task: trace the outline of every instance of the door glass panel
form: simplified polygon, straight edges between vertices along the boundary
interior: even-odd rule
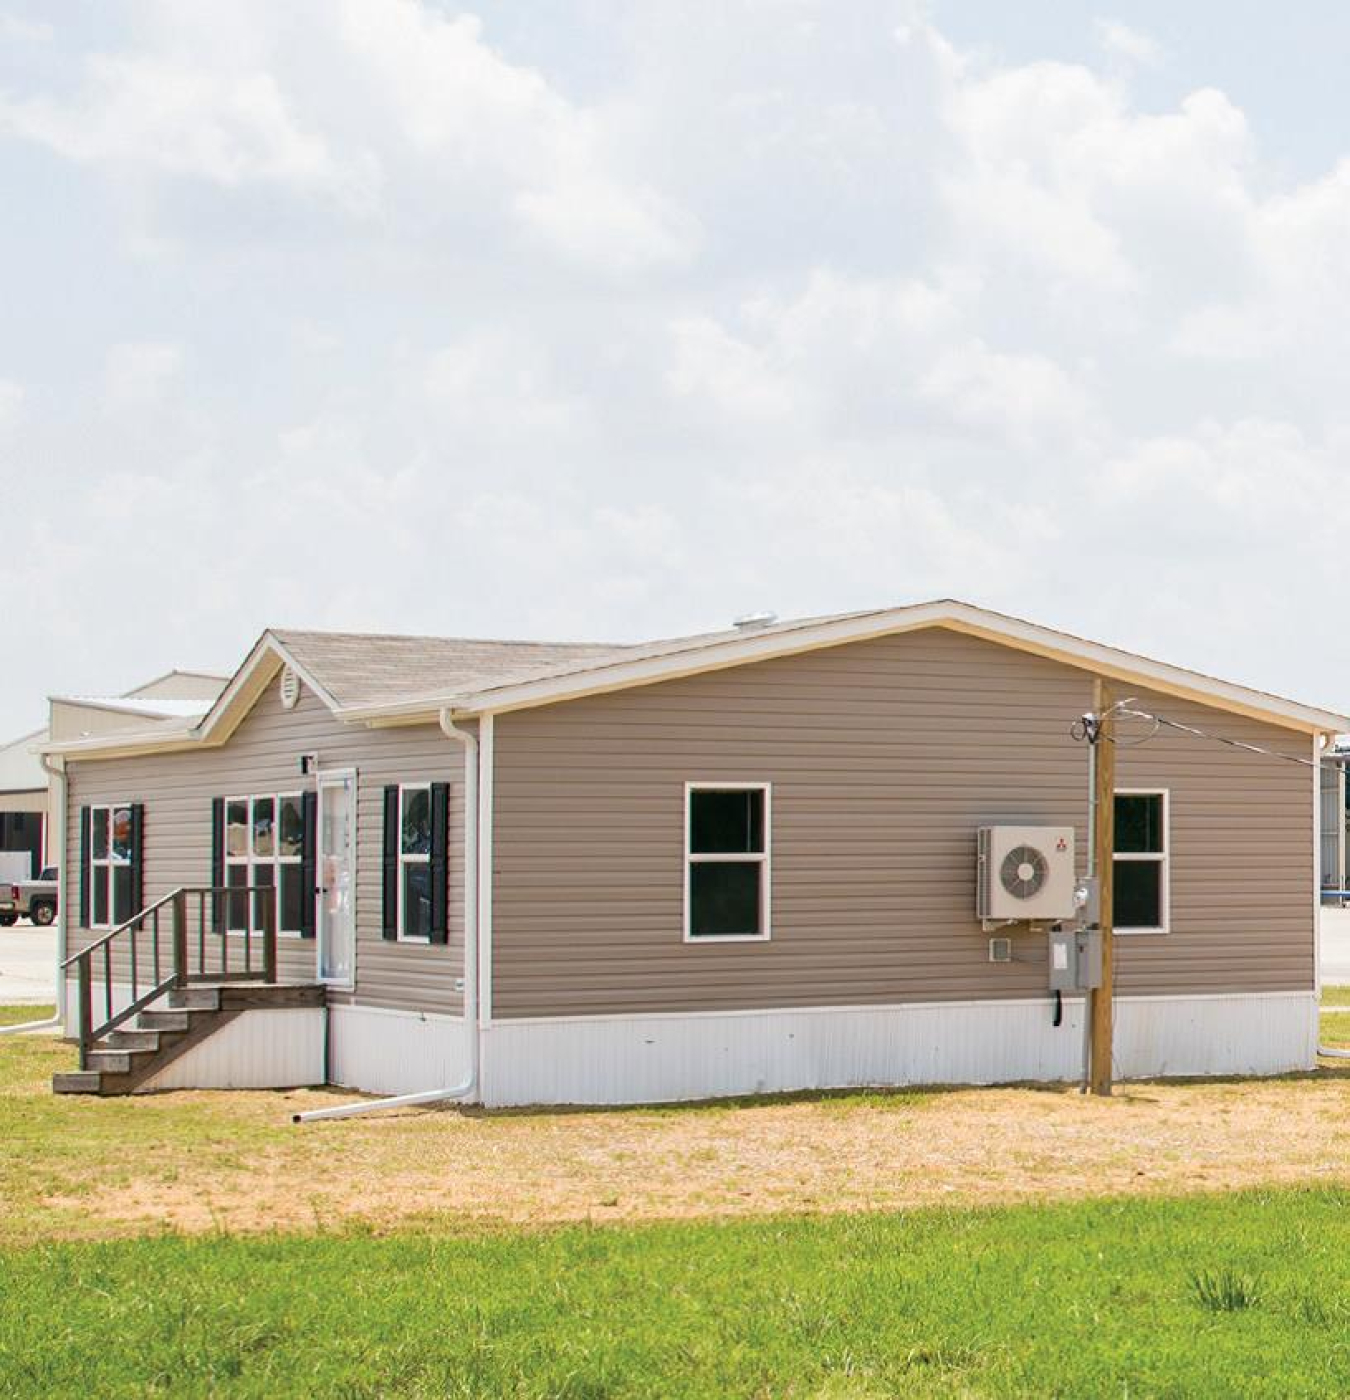
[[[352,980],[354,959],[354,894],[353,863],[354,779],[322,779],[319,792],[320,860],[319,935],[320,976],[324,979],[345,982]]]

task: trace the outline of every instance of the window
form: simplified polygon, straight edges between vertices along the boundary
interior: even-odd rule
[[[432,927],[432,809],[430,784],[400,787],[398,914],[398,935],[401,940],[430,942]]]
[[[685,939],[768,939],[770,931],[770,884],[769,849],[770,791],[768,784],[691,784],[686,786],[686,860]]]
[[[109,928],[120,924],[137,912],[133,907],[133,818],[131,805],[127,803],[90,807],[89,862],[91,884],[90,907],[90,928]]]
[[[299,936],[302,928],[303,900],[301,864],[304,826],[301,794],[279,794],[225,799],[225,884],[232,889],[256,888],[252,899],[242,893],[228,897],[227,926],[230,932],[264,931],[268,917],[275,917],[278,933]]]
[[[1167,932],[1169,917],[1169,835],[1168,792],[1121,790],[1115,795],[1115,855],[1113,865],[1113,915],[1116,932]]]

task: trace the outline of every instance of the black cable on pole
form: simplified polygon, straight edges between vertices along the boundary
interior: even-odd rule
[[[1324,764],[1339,766],[1339,759],[1325,757],[1313,760],[1283,753],[1246,742],[1210,733],[1198,727],[1170,719],[1152,712],[1133,708],[1134,700],[1126,700],[1115,703],[1107,714],[1113,713],[1152,722],[1154,729],[1142,738],[1126,741],[1101,733],[1103,716],[1099,717],[1088,712],[1070,724],[1070,735],[1075,741],[1095,744],[1102,736],[1119,748],[1128,748],[1142,745],[1153,739],[1162,727],[1185,733],[1239,750],[1319,770]]]

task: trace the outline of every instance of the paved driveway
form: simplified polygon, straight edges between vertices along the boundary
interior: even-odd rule
[[[51,1003],[54,995],[54,978],[56,954],[56,933],[54,927],[36,928],[25,921],[10,927],[0,927],[0,1004]]]

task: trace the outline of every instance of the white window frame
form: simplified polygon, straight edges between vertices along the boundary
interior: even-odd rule
[[[430,935],[410,935],[405,932],[405,905],[404,901],[405,879],[405,867],[410,864],[425,864],[430,878],[431,850],[424,854],[404,852],[402,846],[404,813],[403,804],[405,792],[423,791],[427,792],[429,820],[434,821],[434,814],[431,809],[431,781],[422,782],[400,783],[398,799],[398,873],[396,899],[396,937],[399,942],[426,946],[431,943]]]
[[[709,945],[743,942],[768,942],[772,935],[771,901],[772,831],[772,783],[763,781],[719,781],[687,781],[684,786],[684,804],[683,941],[688,944]],[[691,901],[692,869],[695,863],[743,863],[758,862],[760,866],[760,902],[762,929],[760,933],[696,935],[691,934]],[[705,791],[759,791],[763,793],[763,851],[759,853],[695,853],[691,851],[693,794]]]
[[[1141,787],[1115,788],[1115,796],[1139,796],[1162,797],[1162,840],[1160,852],[1113,852],[1113,862],[1152,862],[1159,865],[1161,923],[1156,926],[1141,926],[1113,927],[1113,932],[1124,936],[1165,934],[1170,932],[1171,899],[1170,894],[1170,841],[1171,837],[1170,790],[1162,787]]]
[[[90,855],[89,926],[91,930],[106,930],[117,927],[112,869],[130,865],[132,861],[114,857],[112,813],[120,808],[132,809],[131,801],[118,800],[91,804],[89,810],[88,848]],[[94,817],[97,812],[103,812],[106,825],[106,855],[101,858],[94,857]],[[107,920],[99,923],[95,918],[96,898],[96,885],[100,880],[105,884]],[[132,914],[139,912],[133,908]]]
[[[283,907],[280,888],[280,872],[282,867],[301,867],[304,853],[294,856],[282,856],[280,852],[280,807],[283,800],[300,801],[303,815],[303,791],[288,791],[279,793],[238,794],[224,798],[222,841],[224,864],[223,874],[226,887],[230,885],[229,876],[231,868],[243,866],[246,871],[245,887],[253,886],[253,866],[261,864],[271,864],[278,924],[281,920]],[[254,835],[253,805],[255,801],[269,801],[273,803],[274,850],[272,856],[256,856],[253,849]],[[245,803],[246,809],[247,852],[241,856],[231,856],[229,849],[229,812],[231,804]],[[255,898],[251,895],[245,897],[250,937],[262,935],[263,929],[255,924]],[[226,934],[243,938],[245,929],[229,927],[233,897],[228,895],[224,898]],[[287,930],[277,927],[278,938],[298,939],[303,936],[301,929]]]

